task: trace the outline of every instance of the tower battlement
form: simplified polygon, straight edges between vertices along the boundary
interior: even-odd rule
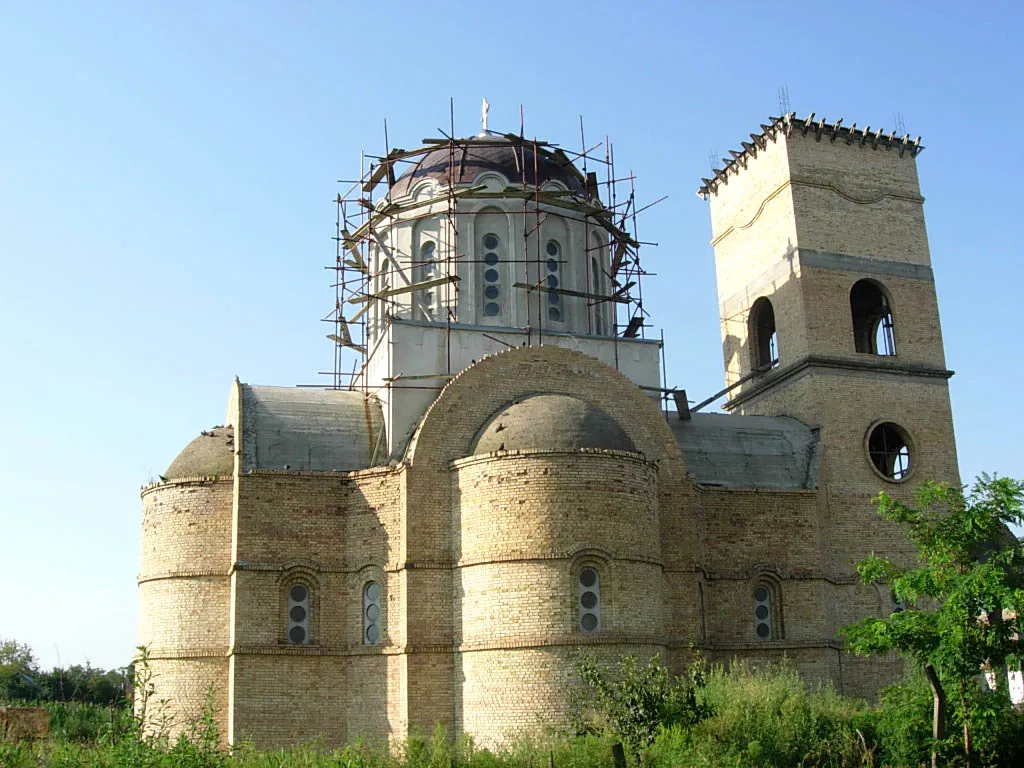
[[[855,123],[847,127],[842,125],[843,117],[831,123],[824,116],[817,121],[813,112],[804,119],[797,118],[794,111],[779,117],[771,117],[769,123],[760,125],[760,133],[750,133],[751,142],[741,141],[741,150],[729,150],[730,158],[722,158],[722,167],[714,169],[712,178],[702,178],[702,184],[697,191],[698,196],[706,200],[718,191],[720,186],[729,184],[729,174],[737,174],[746,169],[750,159],[757,157],[759,151],[767,149],[768,143],[776,141],[780,135],[790,136],[794,131],[798,131],[804,136],[811,134],[818,142],[825,138],[834,143],[839,139],[848,144],[877,149],[881,147],[887,150],[896,149],[902,158],[908,151],[911,157],[915,157],[925,148],[921,143],[921,137],[911,140],[909,133],[899,138],[894,130],[887,134],[880,129],[872,131],[870,125],[860,130]]]

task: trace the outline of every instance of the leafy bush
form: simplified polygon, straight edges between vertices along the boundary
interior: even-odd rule
[[[706,683],[704,660],[699,656],[692,662],[685,677],[673,677],[657,656],[642,664],[633,656],[625,656],[614,666],[600,666],[592,657],[584,656],[577,662],[577,671],[585,687],[574,693],[570,707],[575,728],[578,733],[615,734],[638,756],[642,749],[653,743],[660,729],[669,726],[690,727],[707,717],[710,709],[701,701],[699,694]]]

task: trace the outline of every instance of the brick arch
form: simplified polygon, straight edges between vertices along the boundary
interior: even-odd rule
[[[662,475],[685,474],[682,455],[660,410],[636,385],[615,369],[583,353],[555,346],[541,346],[509,349],[489,356],[463,371],[448,383],[426,413],[410,445],[406,458],[414,466],[432,465],[439,468],[467,455],[472,441],[480,429],[495,412],[517,399],[536,394],[563,394],[583,400],[607,412],[622,428],[648,460],[658,464]]]

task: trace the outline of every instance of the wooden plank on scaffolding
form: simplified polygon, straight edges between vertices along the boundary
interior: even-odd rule
[[[342,337],[334,334],[328,334],[327,338],[342,346],[351,348],[362,354],[366,355],[366,348],[360,345],[354,344],[351,339],[346,342]]]
[[[616,247],[612,261],[611,268],[611,272],[612,278],[616,276],[623,265],[627,251],[627,242],[620,240],[616,243]]]
[[[623,338],[635,338],[638,334],[640,329],[643,325],[643,316],[637,315],[630,320],[623,334]]]
[[[344,246],[351,258],[351,262],[346,261],[346,264],[364,273],[364,275],[367,271],[367,267],[361,255],[356,247],[356,243],[346,228],[341,230],[343,248]]]
[[[390,187],[395,181],[395,175],[394,168],[397,161],[404,158],[407,154],[405,150],[396,148],[390,151],[388,155],[376,166],[368,179],[362,186],[362,190],[368,193],[372,192],[378,183],[387,175]]]
[[[358,322],[361,318],[368,310],[371,305],[369,303],[365,303],[352,317],[348,318],[347,322],[355,324],[354,323]]]
[[[380,299],[437,286],[452,282],[457,282],[461,279],[456,275],[452,275],[410,284],[403,287],[386,289],[374,294],[367,294],[361,295],[348,299],[347,302],[351,304],[355,304],[367,302],[372,299]]]
[[[519,282],[513,284],[514,287],[531,291],[538,291],[583,298],[592,299],[596,301],[611,301],[617,303],[628,303],[630,299],[620,296],[599,294],[558,288],[554,288]]]

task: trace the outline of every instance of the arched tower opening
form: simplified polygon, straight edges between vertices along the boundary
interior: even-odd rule
[[[882,285],[875,280],[863,279],[856,282],[850,291],[850,306],[856,352],[886,356],[896,356],[895,330],[890,299]]]

